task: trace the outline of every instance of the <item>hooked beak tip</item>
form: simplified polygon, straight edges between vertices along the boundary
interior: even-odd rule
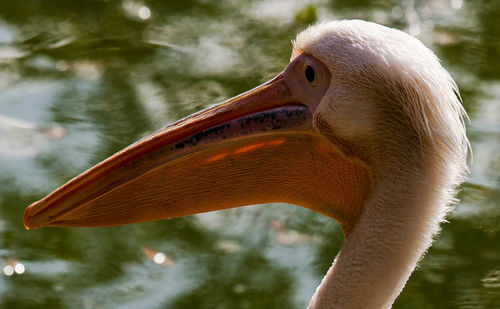
[[[30,230],[37,228],[39,226],[33,223],[32,221],[33,216],[31,215],[32,209],[35,204],[32,204],[26,209],[23,218],[23,222],[25,229]]]

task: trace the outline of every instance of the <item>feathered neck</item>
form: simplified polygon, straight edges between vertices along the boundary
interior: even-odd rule
[[[401,291],[417,263],[431,244],[433,237],[439,230],[439,225],[444,219],[451,201],[449,182],[446,176],[447,168],[442,168],[436,173],[434,158],[428,158],[427,162],[410,165],[406,164],[375,176],[372,191],[366,203],[364,212],[356,225],[346,239],[345,243],[312,299],[309,308],[314,309],[353,308],[389,308]]]

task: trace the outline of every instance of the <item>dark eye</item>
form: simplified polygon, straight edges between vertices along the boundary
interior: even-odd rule
[[[307,80],[309,83],[313,83],[315,80],[315,76],[316,74],[312,66],[308,64],[305,70],[305,76]]]

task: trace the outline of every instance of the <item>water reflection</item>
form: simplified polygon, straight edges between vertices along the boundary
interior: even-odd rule
[[[25,267],[21,262],[11,259],[4,261],[3,272],[4,275],[9,277],[10,276],[15,275],[13,274],[22,275],[25,271]]]
[[[159,265],[167,267],[172,267],[174,264],[173,260],[164,253],[160,251],[156,251],[150,248],[144,247],[141,250],[144,256],[148,259]]]
[[[172,121],[259,84],[273,76],[288,64],[290,41],[311,20],[330,18],[364,18],[403,29],[416,35],[436,51],[459,84],[471,121],[468,130],[475,156],[470,180],[463,187],[455,213],[395,304],[395,308],[459,307],[493,308],[500,306],[498,276],[500,232],[500,154],[500,86],[499,2],[484,0],[407,0],[383,2],[367,0],[303,1],[147,1],[55,1],[0,1],[0,245],[0,308],[54,308],[303,308],[342,244],[341,229],[331,220],[293,206],[277,205],[238,209],[186,218],[103,229],[44,229],[26,232],[21,224],[24,207],[87,168],[145,135]]]

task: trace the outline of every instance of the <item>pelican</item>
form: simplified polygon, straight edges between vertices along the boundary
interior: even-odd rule
[[[87,227],[117,225],[176,217],[246,205],[279,202],[295,204],[335,219],[342,226],[345,242],[312,298],[308,309],[351,308],[389,308],[402,290],[412,271],[431,244],[454,199],[457,185],[463,181],[467,173],[466,159],[469,147],[464,124],[465,114],[456,84],[434,54],[417,39],[399,30],[360,20],[344,20],[319,23],[299,33],[293,43],[290,63],[281,74],[256,88],[182,119],[140,140],[81,174],[26,209],[23,224],[29,229],[46,226]]]

